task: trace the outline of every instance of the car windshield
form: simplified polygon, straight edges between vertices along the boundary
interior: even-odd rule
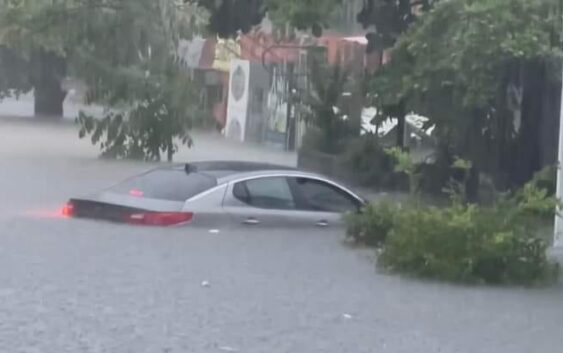
[[[141,175],[133,177],[108,189],[109,192],[137,197],[174,201],[185,201],[217,185],[217,180],[209,176],[197,173],[187,173],[183,170],[169,169],[157,169]]]
[[[0,353],[563,353],[563,0],[0,0]]]

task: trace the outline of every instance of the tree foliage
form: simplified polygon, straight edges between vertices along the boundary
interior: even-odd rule
[[[0,100],[13,94],[17,95],[29,91],[31,88],[30,76],[26,74],[29,70],[29,63],[16,52],[7,47],[0,45]]]
[[[39,52],[63,59],[68,68],[68,73],[85,83],[88,88],[87,103],[97,103],[108,107],[105,118],[100,120],[82,115],[79,121],[82,125],[81,137],[92,133],[92,143],[100,143],[104,156],[159,159],[161,151],[167,152],[169,160],[177,149],[175,141],[191,144],[188,132],[195,114],[195,94],[189,77],[179,66],[177,55],[178,42],[182,38],[188,39],[206,20],[194,5],[172,0],[67,0],[52,2],[23,0],[3,1],[0,22],[0,41],[24,58],[29,58],[31,74],[37,67],[32,60]]]
[[[98,86],[96,90],[90,93],[90,99],[103,99],[112,103],[115,109],[106,111],[105,117],[101,119],[81,113],[77,120],[81,127],[79,134],[80,139],[90,134],[92,144],[99,144],[103,157],[114,158],[127,158],[157,161],[161,160],[161,153],[166,153],[167,161],[172,161],[173,156],[178,150],[180,144],[191,146],[192,142],[189,132],[198,116],[198,112],[194,108],[194,87],[172,60],[164,71],[155,73],[147,71],[145,76],[133,78],[129,76],[114,78],[119,81],[116,86]],[[122,87],[116,91],[111,87]],[[125,91],[119,96],[120,89]]]
[[[76,68],[90,88],[87,96],[88,102],[99,102],[117,109],[118,113],[109,110],[101,122],[91,117],[81,116],[79,120],[82,126],[81,135],[91,134],[92,142],[100,144],[103,156],[122,158],[139,158],[158,161],[162,152],[166,153],[169,162],[178,149],[178,143],[190,146],[192,142],[188,132],[199,113],[196,108],[195,91],[189,78],[178,64],[176,54],[179,38],[188,38],[199,20],[193,17],[189,7],[185,9],[171,1],[146,1],[139,3],[124,0],[123,7],[110,14],[102,11],[95,23],[95,33],[101,40],[97,42],[87,42],[74,53]],[[99,57],[99,51],[111,54]]]
[[[313,143],[315,147],[326,153],[336,153],[340,151],[343,140],[349,133],[350,128],[344,113],[341,108],[341,100],[345,87],[346,83],[349,78],[349,72],[338,66],[332,68],[324,65],[314,60],[311,66],[311,88],[304,102],[308,112],[305,117],[306,121],[315,129],[318,135],[317,140]]]
[[[297,0],[267,0],[268,15],[275,23],[282,24],[288,23],[291,26],[301,30],[311,29],[312,33],[316,36],[321,36],[323,29],[329,28],[332,14],[340,9],[343,2],[342,0],[311,0],[307,1]]]
[[[500,185],[526,182],[540,167],[539,145],[541,141],[538,129],[555,112],[544,99],[552,92],[558,90],[560,69],[559,28],[561,27],[557,2],[553,0],[482,0],[469,2],[453,0],[440,3],[432,11],[427,13],[399,41],[394,49],[391,62],[377,74],[371,85],[380,105],[392,105],[405,101],[407,109],[432,118],[429,124],[436,124],[435,134],[462,156],[473,161],[479,169],[491,173]],[[518,166],[513,162],[519,153],[520,162]]]
[[[367,34],[368,44],[368,52],[375,50],[384,50],[393,47],[397,41],[403,34],[415,21],[420,14],[431,9],[438,0],[417,0],[419,1],[405,0],[392,1],[384,0],[366,0],[362,9],[357,16],[358,22],[371,31]]]
[[[35,89],[36,114],[62,116],[62,103],[67,93],[62,90],[61,82],[67,73],[67,68],[64,56],[63,38],[74,32],[62,32],[59,27],[49,28],[50,22],[61,20],[51,18],[52,14],[47,6],[49,2],[29,1],[12,1],[2,0],[0,4],[0,44],[3,48],[2,56],[4,60],[0,60],[1,69],[10,72],[8,83],[0,88],[4,95],[8,95],[14,92],[19,93]],[[54,7],[61,4],[53,4]]]
[[[260,24],[266,15],[275,23],[283,25],[287,24],[294,28],[305,30],[310,28],[316,36],[320,36],[324,27],[328,27],[331,14],[341,5],[343,0],[227,0],[185,0],[185,2],[194,3],[211,13],[208,27],[211,32],[217,34],[221,37],[235,37],[239,32],[246,33],[256,26]]]

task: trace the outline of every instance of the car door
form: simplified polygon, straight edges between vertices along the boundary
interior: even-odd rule
[[[321,179],[306,177],[292,177],[288,181],[296,196],[296,208],[301,211],[307,214],[307,218],[311,220],[312,224],[318,227],[330,227],[334,226],[338,227],[344,225],[343,215],[352,212],[358,212],[362,206],[362,201],[357,197],[338,185]]]
[[[235,223],[241,225],[248,227],[291,227],[307,225],[311,225],[311,220],[304,217],[307,214],[298,210],[292,188],[290,187],[287,176],[264,176],[231,183],[228,189],[223,205],[224,210],[230,215]]]
[[[227,191],[228,185],[224,184],[215,187],[197,195],[187,200],[184,205],[183,210],[185,212],[193,212],[193,219],[190,225],[197,227],[206,227],[219,229],[225,227],[230,226],[232,222],[232,218],[228,214],[224,212],[222,205]]]

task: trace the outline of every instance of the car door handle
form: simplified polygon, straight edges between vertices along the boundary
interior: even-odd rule
[[[260,224],[260,221],[254,218],[250,218],[246,219],[243,223],[247,225],[256,225]]]
[[[317,228],[318,227],[328,227],[329,225],[328,221],[324,220],[321,220],[316,223]]]

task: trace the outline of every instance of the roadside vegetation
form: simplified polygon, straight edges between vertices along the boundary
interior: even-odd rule
[[[463,184],[453,181],[446,192],[450,194],[450,204],[441,208],[417,201],[417,193],[412,193],[410,202],[402,204],[385,201],[368,206],[358,214],[351,214],[346,217],[348,238],[359,244],[377,249],[379,266],[387,271],[411,276],[463,283],[507,284],[532,286],[551,283],[559,278],[559,265],[548,258],[547,252],[551,241],[541,234],[545,223],[552,221],[558,201],[542,186],[542,173],[516,192],[499,195],[492,205],[481,205],[469,203],[465,196]],[[396,151],[389,152],[400,157],[404,165],[410,165],[405,159],[407,155]],[[470,166],[462,161],[458,161],[455,166],[468,170]],[[411,169],[406,168],[404,173],[411,173],[411,182],[417,182]]]

